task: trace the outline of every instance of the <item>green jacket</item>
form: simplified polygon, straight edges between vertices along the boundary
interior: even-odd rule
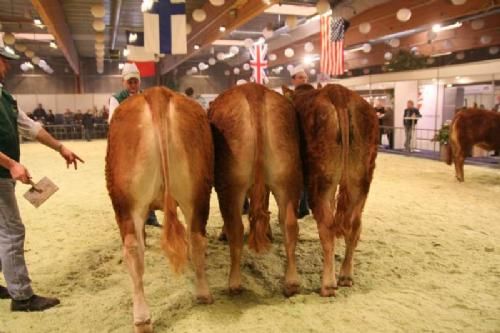
[[[1,93],[0,100],[0,151],[15,161],[19,162],[20,156],[20,146],[17,122],[18,114],[17,102],[10,94],[3,89],[0,89]],[[0,178],[11,178],[9,170],[1,166],[0,167]]]
[[[122,90],[114,94],[113,97],[121,104],[124,100],[130,96],[128,90],[124,89],[126,90]]]

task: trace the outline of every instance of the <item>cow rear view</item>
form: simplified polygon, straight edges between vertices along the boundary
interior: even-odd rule
[[[220,209],[224,220],[224,226],[229,242],[231,257],[231,267],[229,281],[229,290],[234,293],[241,291],[241,280],[240,263],[243,244],[243,228],[241,211],[244,199],[248,192],[250,199],[250,223],[249,246],[257,252],[264,252],[270,247],[270,240],[268,236],[269,216],[267,209],[267,191],[271,191],[275,197],[279,208],[279,220],[283,233],[287,258],[284,293],[289,296],[297,292],[299,284],[295,258],[295,249],[297,240],[298,228],[295,214],[302,185],[302,175],[299,148],[299,137],[296,115],[292,105],[286,98],[260,85],[254,84],[245,84],[226,91],[214,100],[209,111],[210,122],[212,126],[215,151],[215,188],[218,196]]]
[[[361,231],[361,216],[371,184],[377,152],[378,120],[372,107],[357,94],[342,86],[330,84],[318,90],[309,85],[299,86],[294,92],[287,91],[292,97],[300,117],[305,145],[305,163],[304,175],[306,179],[310,206],[316,221],[324,255],[321,291],[321,296],[334,296],[337,285],[334,262],[335,244],[335,236],[344,236],[346,245],[345,255],[339,275],[338,284],[342,286],[351,286],[353,282],[353,256]]]
[[[174,271],[181,272],[188,260],[188,251],[193,262],[196,275],[196,295],[200,301],[208,303],[212,301],[205,275],[205,250],[206,246],[205,229],[209,211],[210,195],[213,177],[213,148],[209,124],[205,112],[197,103],[167,89],[158,87],[145,90],[143,94],[132,97],[123,102],[115,112],[110,125],[108,137],[108,149],[106,159],[106,175],[108,192],[111,198],[122,240],[125,260],[133,282],[133,305],[135,332],[151,332],[152,328],[150,312],[145,301],[143,286],[144,260],[144,224],[148,211],[154,209],[163,209],[165,217],[163,228],[162,245]],[[188,236],[177,216],[177,205],[181,208],[188,227]]]
[[[464,108],[456,114],[452,122],[450,136],[450,142],[448,149],[447,164],[454,162],[455,166],[456,177],[458,181],[464,182],[464,160],[475,144],[486,150],[500,150],[500,113],[485,110],[477,109]]]

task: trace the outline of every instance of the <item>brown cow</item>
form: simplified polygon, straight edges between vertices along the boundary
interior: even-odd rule
[[[274,194],[279,208],[279,221],[284,235],[287,260],[284,292],[286,296],[298,292],[299,284],[295,255],[298,230],[297,220],[295,214],[302,187],[302,176],[297,119],[293,106],[285,97],[260,85],[251,83],[232,88],[217,97],[213,102],[209,110],[209,118],[212,126],[215,152],[215,188],[218,196],[220,209],[224,220],[224,226],[229,242],[231,257],[231,265],[229,281],[230,292],[237,293],[241,291],[241,278],[240,265],[243,242],[243,228],[241,211],[245,195],[249,192],[250,202],[250,224],[249,247],[259,253],[268,250],[270,246],[270,240],[268,236],[269,220],[266,199],[268,189]]]
[[[213,302],[205,275],[206,223],[208,217],[210,196],[213,179],[213,147],[209,123],[205,112],[198,103],[165,88],[156,87],[145,90],[143,94],[131,97],[124,101],[115,112],[109,128],[106,167],[107,188],[112,201],[124,248],[124,255],[133,283],[133,305],[135,332],[151,332],[152,328],[150,312],[146,304],[143,287],[144,259],[144,222],[149,211],[153,209],[163,209],[165,214],[163,238],[163,248],[174,270],[179,273],[187,263],[188,255],[188,243],[190,256],[194,264],[196,276],[196,295],[199,301],[208,303]],[[177,216],[177,204],[181,209],[187,221],[189,243],[186,239],[186,231]]]
[[[453,161],[455,165],[456,178],[461,182],[464,182],[464,161],[466,156],[475,144],[486,150],[500,150],[500,113],[478,109],[464,108],[454,116],[450,129],[450,144],[448,145],[447,162],[450,166]]]
[[[336,287],[334,259],[334,236],[344,236],[346,244],[345,257],[340,271],[338,284],[342,286],[352,286],[353,256],[361,232],[361,215],[371,184],[377,152],[378,132],[378,120],[371,106],[357,94],[342,86],[329,84],[321,89],[315,89],[309,85],[298,86],[294,92],[284,87],[285,93],[291,96],[298,111],[305,144],[305,158],[304,171],[309,197],[309,203],[316,221],[324,255],[321,291],[321,296],[334,296]],[[336,197],[337,187],[339,191]]]

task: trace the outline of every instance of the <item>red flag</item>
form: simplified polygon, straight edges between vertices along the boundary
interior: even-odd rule
[[[320,71],[328,75],[342,75],[344,72],[344,39],[346,22],[342,17],[321,16],[320,21],[321,54],[320,65]]]
[[[147,61],[149,62],[134,62],[137,66],[139,70],[141,77],[141,78],[155,76],[155,62],[151,61]]]

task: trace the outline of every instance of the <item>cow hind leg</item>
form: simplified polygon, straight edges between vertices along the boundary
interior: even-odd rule
[[[197,200],[198,204],[194,206],[191,213],[184,207],[180,206],[186,218],[187,224],[190,227],[188,232],[190,256],[193,264],[196,277],[196,298],[199,303],[208,304],[213,303],[213,298],[210,292],[206,275],[206,267],[205,262],[207,242],[206,233],[206,224],[209,207],[209,197],[202,200]]]
[[[326,192],[323,195],[314,200],[313,214],[317,222],[317,226],[321,244],[323,251],[323,269],[322,273],[320,295],[323,297],[335,296],[335,289],[337,289],[337,283],[335,277],[335,265],[334,261],[335,241],[333,225],[333,216],[332,202]]]
[[[459,182],[464,182],[464,164],[465,158],[463,153],[457,153],[455,157],[454,158],[454,163],[455,167],[456,177]]]
[[[296,216],[297,204],[299,200],[299,191],[289,191],[297,193],[296,197],[294,198],[289,195],[286,190],[279,190],[274,191],[279,210],[279,220],[284,239],[284,243],[287,260],[287,265],[285,275],[284,295],[288,297],[293,295],[299,292],[300,286],[299,278],[297,270],[296,259],[295,253],[299,230]]]
[[[241,214],[241,210],[246,192],[246,188],[226,188],[217,192],[218,196],[220,210],[224,221],[224,228],[229,242],[231,262],[230,266],[229,285],[230,294],[238,294],[242,292],[241,279],[241,268],[240,266],[243,247],[243,237],[244,231]]]
[[[136,222],[142,221],[139,223],[135,224],[132,219],[123,220],[119,222],[122,231],[124,256],[133,285],[133,306],[134,328],[134,333],[148,333],[153,331],[150,312],[145,299],[143,283],[144,265],[144,240],[142,236],[142,229],[136,230],[135,225],[140,225],[144,220],[137,216]]]

